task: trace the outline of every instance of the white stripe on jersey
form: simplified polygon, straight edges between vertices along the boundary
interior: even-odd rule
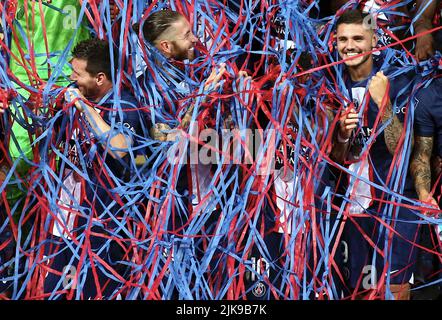
[[[57,214],[57,218],[54,222],[53,228],[51,233],[55,236],[64,237],[70,240],[71,238],[67,235],[66,230],[72,232],[74,225],[76,214],[62,208],[71,208],[75,205],[78,205],[80,202],[81,190],[81,183],[75,181],[73,172],[71,171],[68,175],[63,182],[64,186],[70,191],[67,192],[63,189],[61,190],[60,195],[60,200],[57,201],[57,203],[59,210]]]
[[[356,177],[350,176],[349,180],[350,192],[350,207],[349,209],[350,213],[355,214],[361,213],[371,205],[373,197],[370,185],[362,181]],[[352,87],[352,96],[353,100],[357,105],[358,116],[362,122],[359,126],[366,126],[364,114],[364,111],[368,112],[368,110],[363,110],[363,106],[365,105],[366,89],[365,87]],[[366,160],[353,163],[349,166],[349,170],[370,181],[370,164],[367,157]],[[353,155],[358,157],[361,155]],[[367,103],[367,108],[369,108]]]
[[[371,189],[370,185],[361,180],[357,177],[351,176],[349,180],[349,185],[351,186],[350,195],[350,205],[349,212],[352,214],[357,214],[361,213],[371,205],[372,199]],[[369,180],[369,167],[368,158],[363,161],[353,163],[349,166],[349,170],[350,170]]]
[[[278,232],[292,234],[292,225],[293,221],[297,216],[297,214],[301,209],[296,206],[297,200],[301,195],[295,195],[294,187],[298,182],[298,176],[294,175],[289,169],[285,169],[291,173],[286,172],[286,177],[282,177],[283,173],[283,169],[279,169],[281,170],[275,172],[274,177],[274,184],[276,199],[276,205],[279,210],[279,225]]]

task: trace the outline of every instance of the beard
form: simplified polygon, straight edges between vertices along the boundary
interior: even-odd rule
[[[195,56],[194,52],[194,48],[183,48],[178,45],[176,41],[172,41],[173,47],[174,45],[174,50],[172,56],[174,59],[181,62],[187,59],[190,61],[192,61],[193,60]]]
[[[87,99],[91,101],[94,101],[96,98],[98,93],[96,89],[95,88],[91,88],[86,86],[78,86],[78,88],[81,94]]]

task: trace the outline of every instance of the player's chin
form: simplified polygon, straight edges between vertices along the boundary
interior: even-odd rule
[[[361,57],[359,58],[357,58],[345,61],[346,66],[351,67],[356,67],[363,63],[363,58]]]
[[[187,59],[190,61],[194,60],[195,56],[195,53],[194,48],[192,48],[188,50],[187,53]]]
[[[83,96],[83,97],[88,98],[92,96],[91,93],[91,91],[86,89],[87,88],[78,87],[80,88],[78,88],[80,92]]]

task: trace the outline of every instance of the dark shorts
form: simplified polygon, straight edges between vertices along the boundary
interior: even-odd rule
[[[124,273],[125,268],[121,263],[123,256],[123,252],[115,242],[107,243],[107,239],[97,236],[91,236],[90,240],[92,252],[97,255],[92,258],[91,264],[91,256],[84,253],[82,248],[78,248],[76,244],[71,240],[63,239],[52,235],[44,245],[44,272],[45,276],[44,285],[45,298],[50,299],[63,299],[67,298],[88,300],[86,299],[116,299],[121,288],[124,284],[115,274],[116,272],[121,278]],[[77,278],[77,282],[73,281]]]
[[[228,233],[223,234],[219,239],[208,239],[212,241],[217,241],[215,246],[212,242],[211,247],[205,248],[205,252],[199,255],[199,261],[202,263],[209,263],[204,276],[210,284],[212,293],[215,299],[254,300],[269,300],[273,299],[275,295],[282,296],[280,289],[280,285],[283,274],[279,260],[282,254],[281,245],[283,242],[282,234],[272,232],[263,238],[263,243],[249,245],[247,235],[239,245],[238,241],[239,235],[235,235],[230,241]],[[215,230],[208,228],[208,233],[213,234]],[[271,291],[275,291],[274,295]]]
[[[344,263],[348,280],[348,285],[353,289],[367,290],[373,288],[383,273],[390,273],[390,284],[406,284],[411,278],[416,266],[416,260],[417,248],[413,245],[419,241],[418,234],[418,224],[413,221],[418,219],[413,212],[405,208],[399,207],[398,215],[395,221],[394,230],[399,234],[394,234],[390,245],[388,245],[388,239],[385,227],[374,218],[379,215],[372,210],[367,210],[372,213],[373,217],[359,217],[352,215],[353,219],[349,218],[346,222],[342,242],[345,253],[344,256]],[[390,222],[389,226],[394,226]],[[390,219],[385,220],[388,223]]]

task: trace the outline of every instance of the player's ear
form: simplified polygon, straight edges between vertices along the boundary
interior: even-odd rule
[[[378,42],[378,38],[375,32],[373,32],[372,39],[372,48],[375,48],[376,47]]]
[[[168,56],[171,54],[172,50],[172,44],[170,41],[166,40],[160,40],[157,45],[157,47],[161,52],[167,56]]]
[[[96,82],[98,86],[100,86],[104,84],[104,82],[107,78],[107,77],[104,72],[99,72],[96,76]]]

